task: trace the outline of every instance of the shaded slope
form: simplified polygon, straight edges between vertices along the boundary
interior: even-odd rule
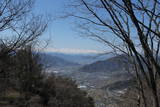
[[[108,71],[112,72],[116,71],[120,71],[130,68],[131,66],[129,63],[128,58],[127,60],[126,56],[122,55],[114,57],[113,57],[109,59],[102,61],[98,61],[94,63],[86,65],[81,68],[80,67],[80,71],[87,72],[108,72]]]

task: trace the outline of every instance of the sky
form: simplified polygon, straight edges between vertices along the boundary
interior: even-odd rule
[[[73,53],[84,53],[82,54],[89,53],[97,53],[101,52],[106,49],[105,48],[104,46],[96,41],[91,40],[88,38],[81,37],[75,30],[75,24],[73,19],[68,19],[70,18],[64,19],[58,19],[57,16],[59,16],[63,13],[65,9],[65,5],[69,3],[70,0],[36,0],[34,11],[37,14],[46,14],[53,17],[54,20],[52,22],[51,21],[47,30],[44,34],[44,36],[50,40],[49,43],[48,47],[45,50],[45,51],[50,52],[54,52]]]

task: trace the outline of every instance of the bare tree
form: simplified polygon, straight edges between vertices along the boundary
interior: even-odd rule
[[[66,15],[82,19],[78,23],[78,27],[81,28],[80,32],[90,38],[95,39],[108,46],[115,52],[118,53],[125,54],[131,58],[131,62],[135,65],[135,70],[141,94],[145,107],[149,107],[151,105],[147,103],[146,97],[151,97],[151,96],[146,96],[144,86],[144,79],[152,94],[152,99],[154,99],[152,103],[153,107],[160,107],[159,101],[158,90],[157,90],[159,75],[160,77],[159,51],[160,45],[160,1],[158,0],[101,0],[75,0],[74,4],[70,5],[76,9],[71,11]]]
[[[15,54],[19,49],[24,47],[28,45],[35,44],[38,39],[42,34],[45,30],[47,28],[48,20],[44,20],[44,17],[41,15],[33,15],[32,13],[32,9],[34,5],[35,0],[0,0],[0,71],[1,79],[6,79],[10,78],[9,72],[11,72],[10,66],[11,68],[11,62],[13,63],[10,58],[11,56],[15,55]],[[6,85],[8,84],[6,83],[5,83]]]
[[[36,40],[45,30],[48,22],[43,20],[43,17],[39,15],[40,16],[36,16],[32,15],[31,11],[34,3],[34,0],[1,0],[0,3],[0,32],[1,36],[0,38],[1,44],[6,46],[8,49],[7,51],[9,52],[28,44]],[[3,53],[3,49],[1,49],[1,54]]]

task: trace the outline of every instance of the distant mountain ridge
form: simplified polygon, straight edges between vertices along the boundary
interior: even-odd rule
[[[79,71],[86,72],[110,72],[121,71],[127,69],[129,69],[131,67],[131,63],[130,65],[129,62],[126,56],[122,55],[118,55],[120,56],[116,56],[103,61],[98,61],[91,64],[86,65],[79,69]]]
[[[113,57],[113,55],[111,54],[102,54],[104,55],[98,54],[71,54],[59,53],[53,52],[50,52],[46,53],[46,54],[58,57],[70,62],[81,64],[81,65],[90,64],[97,61],[105,60],[111,57]]]
[[[41,54],[41,60],[42,64],[43,64],[47,67],[64,67],[75,66],[79,66],[80,64],[68,61],[62,58],[55,56],[47,54]]]

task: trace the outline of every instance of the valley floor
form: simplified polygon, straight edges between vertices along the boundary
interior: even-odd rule
[[[128,86],[127,84],[123,84],[125,81],[130,79],[130,78],[127,73],[124,72],[126,71],[119,71],[119,73],[112,73],[108,74],[105,72],[92,72],[94,73],[86,72],[82,72],[74,70],[68,69],[69,70],[60,69],[56,70],[50,70],[50,72],[52,72],[56,74],[57,75],[64,76],[68,78],[71,78],[76,81],[76,82],[82,90],[86,90],[87,91],[89,96],[93,97],[93,98],[95,102],[95,106],[98,107],[111,107],[116,104],[116,102],[122,100],[118,97],[125,92]],[[115,85],[117,82],[122,84],[121,86],[117,87]],[[114,88],[115,86],[115,90]]]

